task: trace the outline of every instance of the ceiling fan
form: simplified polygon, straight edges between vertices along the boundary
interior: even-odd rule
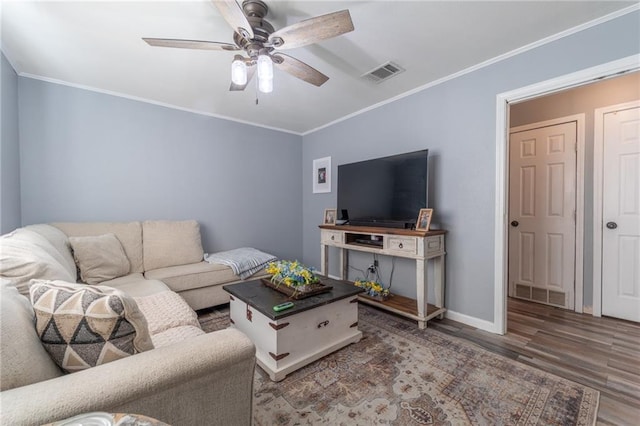
[[[233,38],[235,44],[220,42],[192,40],[153,38],[142,38],[145,42],[152,46],[210,50],[239,51],[243,50],[248,57],[236,54],[232,63],[232,82],[229,91],[243,91],[257,70],[259,91],[267,93],[273,89],[273,66],[315,86],[322,86],[329,78],[321,72],[299,60],[279,52],[282,50],[291,49],[308,45],[352,31],[354,27],[348,9],[308,19],[280,29],[276,31],[270,23],[264,19],[268,12],[268,6],[261,0],[244,0],[241,8],[235,0],[211,0],[234,31]]]

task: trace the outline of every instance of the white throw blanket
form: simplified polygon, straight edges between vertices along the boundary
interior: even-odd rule
[[[204,260],[209,263],[222,264],[230,267],[241,279],[245,279],[249,277],[265,267],[270,262],[277,260],[275,256],[253,248],[246,247],[212,254],[205,253]]]

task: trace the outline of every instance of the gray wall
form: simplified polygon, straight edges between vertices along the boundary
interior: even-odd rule
[[[116,221],[158,219],[195,219],[200,221],[205,252],[250,246],[287,258],[299,257],[301,250],[301,166],[302,149],[300,136],[176,110],[108,95],[19,77],[22,213],[23,225],[54,221]]]
[[[18,77],[14,70],[7,60],[4,54],[0,53],[0,75],[1,79],[0,88],[1,103],[0,108],[0,189],[0,235],[21,226],[20,193],[19,146],[18,93]]]
[[[321,221],[323,209],[336,206],[336,179],[332,180],[332,193],[311,194],[312,159],[331,155],[334,177],[339,164],[424,148],[428,148],[432,156],[430,205],[434,208],[434,223],[447,231],[446,304],[452,311],[493,322],[494,299],[494,230],[496,123],[496,95],[501,93],[624,57],[640,52],[640,13],[635,12],[531,50],[307,135],[303,139],[303,239],[303,262],[319,267],[320,251],[318,225]],[[415,292],[413,263],[400,261],[396,266],[393,286],[399,294]],[[362,270],[372,259],[367,257],[353,256],[352,261]],[[332,253],[331,274],[338,274],[336,254]],[[388,264],[383,266],[383,275],[391,270]]]
[[[591,306],[593,302],[593,157],[594,131],[594,109],[640,99],[640,71],[632,74],[606,80],[517,104],[511,106],[510,113],[510,125],[514,127],[553,119],[581,113],[585,113],[585,167],[584,186],[585,190],[584,209],[584,306]]]

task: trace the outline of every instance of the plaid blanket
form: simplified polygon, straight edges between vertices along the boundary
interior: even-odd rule
[[[220,264],[228,266],[242,279],[246,279],[257,272],[262,269],[270,262],[277,260],[275,256],[261,251],[254,248],[246,247],[212,254],[205,253],[204,260],[210,263]]]

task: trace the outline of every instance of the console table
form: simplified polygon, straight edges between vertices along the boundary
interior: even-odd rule
[[[340,252],[340,278],[346,281],[348,274],[348,254],[349,250],[406,258],[415,259],[416,271],[416,299],[395,295],[383,301],[363,295],[358,296],[360,301],[395,313],[416,320],[420,329],[426,328],[428,320],[437,316],[441,318],[446,310],[444,306],[444,273],[445,239],[446,230],[422,231],[390,228],[320,225],[321,233],[321,274],[327,276],[328,272],[328,247],[337,247]],[[430,260],[434,262],[435,299],[433,304],[428,303],[428,284],[427,263]]]

